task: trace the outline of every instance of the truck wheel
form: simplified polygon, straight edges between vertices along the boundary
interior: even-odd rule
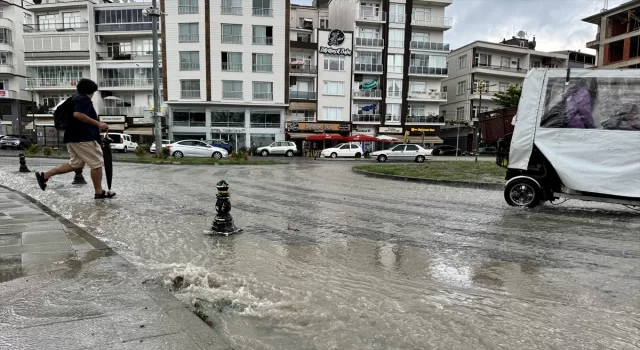
[[[512,181],[506,185],[504,192],[504,197],[507,203],[511,206],[532,208],[537,206],[540,202],[542,198],[542,191],[539,187],[533,180],[525,178]]]

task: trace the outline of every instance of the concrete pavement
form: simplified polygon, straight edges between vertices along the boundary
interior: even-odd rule
[[[202,320],[153,280],[144,280],[133,266],[83,229],[56,214],[30,197],[0,186],[0,349],[231,349]]]

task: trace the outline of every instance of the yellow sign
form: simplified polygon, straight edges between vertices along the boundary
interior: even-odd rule
[[[412,132],[419,132],[432,133],[436,132],[436,129],[432,128],[411,128],[410,131]],[[409,132],[409,131],[407,131],[407,135]]]

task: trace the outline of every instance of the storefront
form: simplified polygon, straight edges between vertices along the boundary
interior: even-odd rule
[[[418,144],[422,146],[427,148],[431,148],[438,144],[442,144],[443,140],[436,135],[439,133],[439,126],[408,126],[407,125],[405,135],[408,131],[408,139],[409,143]]]
[[[395,127],[379,126],[378,129],[378,136],[385,136],[395,138],[400,142],[403,142],[403,128],[400,126]],[[380,144],[382,149],[387,149],[393,146],[395,143],[385,142]]]
[[[126,129],[125,129],[124,133],[129,134],[134,142],[136,142],[140,145],[151,145],[151,143],[155,142],[154,137],[154,122],[153,117],[149,116],[133,118],[131,117],[127,117]]]
[[[211,127],[211,139],[221,139],[227,141],[231,146],[233,150],[238,150],[241,148],[246,147],[246,128],[242,127]]]
[[[316,150],[332,146],[338,143],[337,141],[328,141],[324,142],[320,141],[306,141],[305,139],[309,136],[322,133],[334,134],[338,134],[342,136],[349,136],[351,129],[351,124],[345,122],[341,123],[305,122],[287,122],[286,130],[287,132],[287,139],[293,142],[295,142],[299,150],[307,149]],[[300,152],[301,155],[304,152]]]
[[[99,118],[100,122],[106,123],[109,127],[109,132],[118,133],[124,133],[125,127],[125,121],[126,117],[124,116],[100,116]]]
[[[354,135],[362,135],[375,136],[376,130],[374,126],[354,125],[351,134]],[[371,141],[373,142],[360,142],[360,145],[365,152],[372,152],[377,150],[376,144],[379,142]]]

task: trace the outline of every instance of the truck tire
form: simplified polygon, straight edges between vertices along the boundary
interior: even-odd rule
[[[507,184],[504,191],[504,197],[509,206],[533,208],[540,204],[542,197],[542,190],[535,181],[528,178],[522,178],[511,181]]]

